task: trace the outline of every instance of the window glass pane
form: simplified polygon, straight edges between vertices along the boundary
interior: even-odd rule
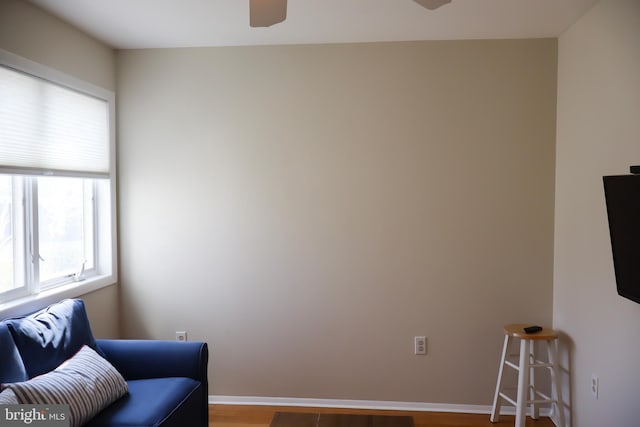
[[[14,229],[13,222],[13,201],[12,180],[11,176],[4,175],[0,175],[0,293],[15,288],[13,231]]]
[[[78,273],[86,261],[85,269],[93,268],[93,212],[91,200],[91,193],[85,190],[86,185],[90,185],[90,180],[71,178],[48,177],[38,179],[38,209],[39,265],[40,283]]]

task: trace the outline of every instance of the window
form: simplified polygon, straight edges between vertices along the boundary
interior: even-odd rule
[[[114,124],[114,94],[0,49],[0,306],[22,298],[48,293],[71,293],[75,296],[116,282]]]

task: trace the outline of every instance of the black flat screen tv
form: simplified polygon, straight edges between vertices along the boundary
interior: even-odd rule
[[[640,304],[640,174],[631,175],[607,176],[603,177],[605,198],[607,211],[613,260],[617,290],[618,294]]]

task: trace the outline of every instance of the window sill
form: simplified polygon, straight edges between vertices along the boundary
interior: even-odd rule
[[[116,279],[111,275],[94,277],[80,282],[74,282],[43,291],[35,295],[30,295],[5,302],[0,302],[0,319],[3,319],[25,315],[38,310],[61,300],[69,298],[75,298],[106,287],[111,286],[116,284]]]

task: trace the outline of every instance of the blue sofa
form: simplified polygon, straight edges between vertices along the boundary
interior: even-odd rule
[[[95,340],[92,334],[83,301],[78,299],[61,301],[28,316],[0,321],[0,384],[20,383],[49,372],[74,355],[84,346],[88,346],[105,359],[119,372],[126,382],[128,392],[100,412],[85,425],[93,427],[102,426],[140,427],[153,426],[208,427],[208,385],[207,378],[208,348],[206,343],[145,340]]]

